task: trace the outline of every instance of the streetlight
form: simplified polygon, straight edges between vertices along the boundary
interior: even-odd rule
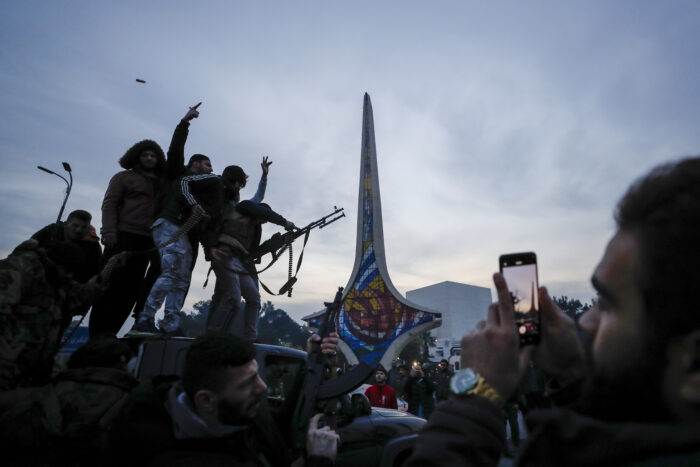
[[[73,182],[72,171],[71,167],[67,161],[62,163],[64,170],[68,173],[70,181],[61,175],[54,172],[41,166],[37,166],[37,168],[47,173],[55,175],[61,178],[67,185],[65,198],[61,207],[57,218],[57,222],[61,220],[62,215],[68,198],[69,197]]]

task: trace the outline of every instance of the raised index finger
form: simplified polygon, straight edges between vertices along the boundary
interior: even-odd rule
[[[192,107],[190,108],[193,110],[197,110],[198,108],[202,103],[203,102],[199,102],[199,103]]]
[[[514,317],[513,300],[503,275],[499,273],[495,273],[493,276],[494,283],[497,291],[499,306],[499,310],[500,324],[505,327],[514,327]]]

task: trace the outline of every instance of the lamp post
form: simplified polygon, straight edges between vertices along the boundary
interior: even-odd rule
[[[62,164],[65,171],[68,173],[70,181],[61,175],[54,172],[41,166],[37,166],[38,169],[43,171],[47,173],[55,175],[59,177],[65,182],[67,186],[66,190],[66,194],[57,218],[57,222],[60,221],[66,204],[71,191],[73,182],[72,171],[71,167],[68,162],[63,162]]]

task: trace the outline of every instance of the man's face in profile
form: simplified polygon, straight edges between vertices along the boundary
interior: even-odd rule
[[[639,244],[635,236],[620,230],[610,241],[603,257],[593,274],[592,282],[599,295],[597,305],[581,321],[581,325],[594,335],[590,350],[593,373],[586,386],[582,400],[583,411],[596,418],[614,421],[654,421],[664,417],[664,402],[660,389],[665,367],[664,353],[655,348],[652,329],[648,328],[644,313],[643,299],[637,281],[637,273],[640,266],[639,253]]]
[[[218,411],[219,421],[226,425],[240,425],[249,423],[257,414],[267,387],[258,374],[258,363],[253,359],[249,363],[236,367],[229,367],[224,371],[227,383],[223,390],[217,394],[219,398]]]
[[[198,161],[192,162],[190,168],[190,172],[195,175],[199,175],[210,174],[213,170],[211,162],[209,159],[206,159]]]
[[[78,241],[84,238],[88,230],[89,226],[89,222],[73,217],[64,222],[64,236],[67,241]]]

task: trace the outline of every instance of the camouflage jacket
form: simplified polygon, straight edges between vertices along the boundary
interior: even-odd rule
[[[0,393],[0,436],[6,447],[3,453],[4,459],[31,461],[41,462],[50,460],[52,465],[67,461],[87,460],[90,455],[107,448],[106,434],[112,422],[123,406],[131,390],[138,385],[138,381],[126,371],[114,368],[90,367],[64,371],[56,376],[51,384],[39,387],[17,389]]]
[[[83,285],[69,279],[61,279],[45,253],[36,240],[29,240],[18,246],[8,258],[0,261],[0,391],[20,386],[40,385],[47,382],[51,374],[54,358],[59,349],[61,337],[75,314],[83,314],[103,290],[97,275]]]

